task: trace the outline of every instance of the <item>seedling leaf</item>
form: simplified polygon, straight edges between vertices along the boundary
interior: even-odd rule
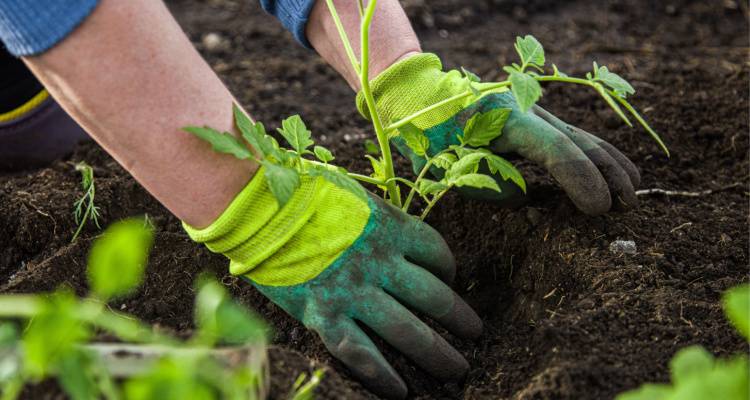
[[[514,72],[510,74],[511,90],[522,112],[526,112],[538,101],[542,94],[542,90],[538,81],[526,73]]]
[[[611,88],[617,96],[624,98],[635,93],[635,89],[624,79],[617,74],[612,72],[605,66],[598,67],[596,77],[598,80]]]
[[[526,35],[524,38],[518,37],[516,39],[515,47],[521,59],[522,64],[532,64],[542,68],[545,63],[545,56],[543,47],[539,41],[531,35]]]
[[[311,140],[311,131],[309,131],[299,115],[294,115],[287,118],[282,121],[282,128],[277,129],[286,140],[299,155],[307,154],[311,153],[306,149],[315,143]]]
[[[480,82],[481,80],[477,75],[461,66],[461,70],[465,78],[471,82]]]
[[[504,180],[510,180],[520,187],[525,194],[526,192],[526,184],[524,179],[520,172],[509,162],[500,156],[494,155],[488,155],[486,158],[490,172],[494,174],[499,173]]]
[[[473,152],[457,160],[446,173],[446,178],[452,181],[463,175],[469,174],[477,172],[479,162],[488,155],[482,152]]]
[[[95,295],[104,300],[130,293],[141,283],[147,261],[148,255],[153,239],[153,232],[144,226],[143,220],[134,218],[112,224],[94,244],[89,257],[88,276],[90,287]]]
[[[422,131],[412,124],[406,124],[406,125],[398,129],[400,135],[404,140],[407,145],[417,156],[424,157],[426,154],[429,147],[429,140]]]
[[[294,192],[300,185],[300,180],[299,173],[294,169],[275,164],[267,160],[260,160],[265,169],[264,175],[271,191],[278,203],[279,207],[283,207],[289,200],[292,196]]]
[[[447,170],[456,162],[458,158],[454,154],[448,153],[441,153],[432,158],[433,164],[439,168]]]
[[[437,193],[441,191],[445,190],[449,188],[445,183],[431,180],[427,179],[421,179],[419,187],[419,193],[424,196]]]
[[[319,176],[335,185],[352,193],[359,198],[365,201],[367,200],[366,190],[355,180],[344,173],[336,169],[321,165],[312,165],[308,172],[310,176]]]
[[[746,284],[731,289],[723,295],[723,304],[725,313],[730,321],[734,326],[746,339],[750,341],[750,285]]]
[[[496,181],[491,177],[487,175],[481,174],[473,173],[460,176],[453,182],[455,186],[461,187],[466,186],[482,189],[487,188],[498,192],[502,192]]]
[[[325,163],[327,163],[335,159],[331,152],[327,149],[321,146],[316,145],[314,148],[314,153],[317,158],[321,161]]]
[[[502,135],[502,129],[510,115],[512,110],[508,108],[498,108],[482,113],[476,113],[468,120],[464,128],[463,143],[470,146],[477,147],[483,147],[489,145],[491,141]]]
[[[247,159],[252,157],[252,154],[249,149],[245,146],[234,136],[227,132],[222,133],[209,127],[185,127],[184,130],[210,143],[213,149],[218,152],[232,155],[239,159]]]

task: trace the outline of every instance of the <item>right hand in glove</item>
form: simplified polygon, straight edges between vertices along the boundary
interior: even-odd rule
[[[262,169],[215,222],[205,229],[185,228],[194,241],[205,243],[211,250],[229,257],[231,273],[242,276],[270,299],[309,328],[317,332],[330,352],[349,367],[365,386],[377,394],[390,398],[405,398],[407,386],[356,321],[365,325],[429,373],[442,380],[457,380],[464,376],[469,366],[464,357],[406,307],[414,309],[438,322],[459,337],[473,339],[481,334],[482,324],[478,316],[449,286],[455,274],[454,258],[441,235],[423,222],[396,209],[374,195],[365,200],[320,178],[303,177],[301,186],[285,206],[280,208],[271,193]]]

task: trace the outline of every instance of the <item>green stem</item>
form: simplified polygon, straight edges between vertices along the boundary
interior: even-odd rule
[[[363,182],[372,184],[380,186],[384,186],[386,183],[377,179],[368,176],[355,173],[347,172],[348,176],[352,178]]]
[[[626,100],[615,94],[611,96],[622,105],[646,130],[659,145],[668,157],[670,157],[670,153],[668,149],[660,137],[631,105]]]
[[[359,75],[361,70],[359,64],[352,48],[351,43],[345,30],[338,14],[332,0],[326,0],[326,3],[333,18],[334,22],[339,34],[348,57],[356,74]]]
[[[412,114],[393,123],[386,128],[386,132],[402,127],[416,118],[455,101],[460,100],[473,94],[472,90],[468,90],[464,92],[453,96],[427,107]],[[497,89],[503,87],[510,86],[510,81],[505,81],[487,85],[486,87],[479,90],[481,93]]]
[[[384,131],[380,117],[377,111],[369,83],[369,30],[372,20],[377,2],[376,0],[369,0],[361,26],[361,70],[359,75],[362,88],[362,93],[365,99],[372,121],[376,134],[382,155],[384,169],[385,181],[389,182],[386,186],[390,201],[397,207],[401,208],[401,199],[398,187],[395,181],[389,181],[395,175],[389,140],[385,130]]]
[[[399,182],[400,182],[411,188],[415,188],[415,183],[408,180],[404,178],[398,177],[393,177],[395,178],[391,178],[389,181],[385,182],[386,184],[392,181]]]
[[[424,220],[437,202],[453,187],[452,185],[448,187],[448,188],[434,196],[432,201],[428,202],[427,206],[423,212],[420,217],[421,220]]]
[[[415,193],[417,189],[419,184],[429,170],[432,165],[432,158],[428,158],[426,163],[423,167],[415,181],[414,184],[407,197],[401,210],[408,213],[408,210]]]

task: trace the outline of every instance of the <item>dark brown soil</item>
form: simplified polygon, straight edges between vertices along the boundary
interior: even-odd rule
[[[594,59],[627,77],[637,89],[636,104],[664,137],[674,156],[667,160],[642,130],[625,128],[592,92],[549,85],[541,104],[568,121],[600,135],[624,151],[641,169],[644,188],[716,192],[695,197],[642,196],[640,209],[594,217],[583,216],[540,168],[520,163],[531,187],[527,205],[515,211],[449,196],[428,219],[450,243],[460,266],[455,288],[483,317],[487,332],[475,343],[449,338],[469,360],[472,370],[462,384],[435,381],[388,348],[385,352],[408,383],[412,398],[607,399],[644,381],[667,381],[667,362],[679,348],[698,342],[720,356],[749,350],[726,322],[718,302],[722,291],[748,279],[748,32],[746,1],[618,0],[597,1],[409,0],[404,2],[427,51],[437,52],[449,67],[464,66],[488,80],[501,76],[497,66],[514,60],[512,41],[516,35],[531,33],[547,46],[548,58],[570,73],[584,74]],[[47,291],[65,283],[84,293],[86,252],[97,231],[89,226],[76,244],[68,243],[74,230],[71,205],[80,193],[72,162],[84,160],[94,165],[98,188],[97,201],[105,224],[131,215],[148,214],[159,228],[144,287],[135,296],[113,306],[186,336],[191,328],[194,277],[206,269],[224,281],[242,302],[259,311],[276,329],[272,351],[274,399],[283,397],[298,373],[323,365],[330,366],[318,398],[371,398],[310,332],[250,288],[226,274],[226,261],[190,242],[174,219],[95,144],[80,145],[72,157],[39,171],[0,176],[0,292]],[[313,53],[292,44],[289,34],[255,5],[241,0],[183,1],[169,2],[179,21],[222,78],[254,116],[274,127],[282,117],[298,112],[344,166],[363,171],[369,168],[359,151],[370,132],[353,107],[353,92]],[[228,41],[229,49],[210,52],[201,45],[202,35],[215,31]],[[610,253],[609,244],[619,239],[636,241],[638,253],[629,256]],[[29,398],[51,397],[55,389],[44,389]],[[402,160],[399,169],[409,170]]]

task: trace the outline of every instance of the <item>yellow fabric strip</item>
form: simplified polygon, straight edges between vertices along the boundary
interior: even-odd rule
[[[15,109],[5,113],[0,114],[0,123],[7,122],[17,119],[23,116],[34,109],[38,106],[49,97],[49,95],[45,88],[33,97],[28,101],[19,107]]]

